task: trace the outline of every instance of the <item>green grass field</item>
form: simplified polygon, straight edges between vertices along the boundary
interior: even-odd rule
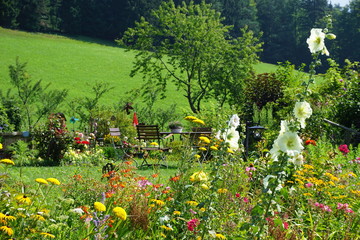
[[[27,62],[27,69],[33,80],[37,80],[41,79],[44,83],[51,83],[50,89],[69,89],[69,93],[68,100],[81,96],[90,96],[91,88],[95,82],[105,82],[114,87],[114,89],[102,99],[101,103],[108,105],[118,103],[119,99],[124,96],[125,92],[141,86],[142,80],[140,74],[132,78],[129,76],[134,58],[134,52],[127,52],[123,49],[116,46],[115,42],[107,42],[94,39],[77,37],[72,38],[63,36],[17,31],[0,28],[0,75],[1,89],[4,91],[11,87],[10,82],[8,66],[14,64],[17,56],[21,62]],[[169,83],[167,94],[168,98],[159,102],[159,104],[165,104],[169,105],[175,103],[183,107],[187,107],[187,103],[181,92],[177,91],[173,85]],[[261,63],[255,67],[258,72],[267,72],[274,71],[275,65]]]

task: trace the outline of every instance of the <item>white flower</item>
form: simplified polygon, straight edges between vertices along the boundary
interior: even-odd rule
[[[296,133],[292,132],[287,132],[279,136],[275,142],[276,142],[277,146],[280,151],[285,153],[289,156],[292,157],[297,155],[301,153],[301,152],[304,148],[302,145],[302,141],[298,135]]]
[[[237,132],[235,127],[232,127],[225,132],[223,137],[226,143],[229,143],[229,148],[233,151],[235,151],[239,149],[239,143],[238,143],[240,136],[238,130]]]
[[[284,120],[282,120],[280,126],[280,130],[279,135],[285,134],[284,133],[289,131],[288,125],[288,121]]]
[[[232,116],[229,121],[229,127],[232,127],[237,128],[240,124],[240,119],[237,114],[236,114],[232,115]]]
[[[304,161],[304,158],[302,154],[299,154],[293,157],[294,158],[289,159],[289,162],[291,162],[295,165],[299,166],[303,165]]]
[[[326,36],[325,33],[322,32],[322,29],[314,28],[310,30],[312,31],[311,32],[310,36],[306,41],[310,50],[311,54],[312,53],[322,52],[324,50],[325,46],[324,40]]]
[[[298,102],[295,104],[294,113],[295,117],[299,120],[300,123],[302,128],[305,128],[306,124],[305,123],[305,119],[309,118],[311,116],[312,112],[312,110],[310,104],[306,102]]]
[[[75,209],[71,209],[70,211],[76,213],[80,215],[84,214],[84,211],[80,208],[73,208]]]

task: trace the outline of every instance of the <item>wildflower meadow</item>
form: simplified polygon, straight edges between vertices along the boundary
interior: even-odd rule
[[[156,142],[138,142],[129,136],[136,131],[130,122],[128,133],[118,136],[104,135],[102,145],[98,142],[95,130],[100,131],[100,125],[88,136],[79,132],[69,132],[60,116],[52,115],[48,125],[49,135],[55,136],[41,151],[50,149],[58,164],[68,168],[79,166],[78,170],[66,176],[54,171],[47,172],[45,177],[40,175],[24,182],[22,169],[32,161],[46,162],[43,157],[37,157],[28,150],[24,150],[22,154],[0,160],[0,239],[77,239],[82,240],[99,239],[192,239],[196,240],[221,239],[360,239],[360,150],[356,144],[333,142],[329,136],[317,135],[321,113],[319,109],[321,90],[313,88],[317,69],[321,64],[321,59],[330,55],[325,43],[337,37],[328,28],[311,29],[307,42],[313,61],[309,65],[309,74],[302,75],[299,86],[288,94],[290,104],[278,111],[281,118],[272,129],[263,129],[260,137],[248,145],[246,127],[239,114],[230,110],[221,116],[222,112],[187,114],[181,121],[193,127],[212,126],[212,134],[191,139],[167,140],[173,152],[142,152],[142,156],[134,154],[144,146],[157,146]],[[340,85],[339,77],[342,72],[333,64],[331,79]],[[148,172],[142,171],[140,165],[144,156],[153,164]],[[359,73],[349,69],[346,73],[350,79],[359,78]],[[80,170],[91,166],[94,173],[86,176]],[[112,169],[101,172],[103,166],[111,162]],[[119,150],[112,147],[116,144],[123,147]],[[64,138],[69,134],[72,138]]]

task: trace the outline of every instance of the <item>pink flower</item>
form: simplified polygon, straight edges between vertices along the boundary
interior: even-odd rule
[[[193,219],[187,222],[187,227],[189,231],[194,231],[196,227],[200,224],[200,221],[197,219]]]
[[[345,155],[350,152],[349,151],[349,150],[347,145],[345,144],[343,144],[339,146],[339,152],[340,150],[343,154],[344,155]]]
[[[197,214],[198,213],[193,210],[191,208],[189,211],[193,214]]]
[[[238,198],[241,196],[240,193],[236,193],[235,195],[237,199]]]
[[[313,184],[311,183],[306,183],[305,186],[307,188],[309,188],[313,186]]]
[[[289,223],[285,222],[283,222],[283,225],[284,229],[288,229],[289,227]]]
[[[245,203],[249,203],[249,199],[245,197],[244,196],[243,200]]]

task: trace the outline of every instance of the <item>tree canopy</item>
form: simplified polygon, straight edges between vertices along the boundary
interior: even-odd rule
[[[241,90],[242,80],[252,72],[252,64],[256,63],[258,59],[257,53],[261,50],[261,44],[251,31],[243,28],[242,36],[235,39],[229,35],[230,27],[223,24],[220,13],[212,9],[210,5],[203,2],[199,4],[189,3],[176,6],[173,1],[162,3],[160,7],[151,13],[151,20],[141,19],[134,28],[129,28],[124,35],[121,42],[133,49],[138,50],[132,74],[142,74],[145,81],[151,82],[155,81],[158,87],[165,90],[168,81],[173,81],[186,97],[192,112],[200,112],[202,101],[214,95],[223,104],[237,98]]]

